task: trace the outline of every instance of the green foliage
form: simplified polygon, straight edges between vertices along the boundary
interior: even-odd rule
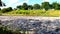
[[[20,5],[16,7],[19,9],[21,9],[24,8]]]
[[[5,27],[0,27],[0,34],[11,34],[14,33],[5,29],[3,28]]]
[[[33,8],[36,9],[40,9],[40,5],[38,4],[34,4]]]
[[[1,11],[1,7],[0,9]]]
[[[53,4],[52,2],[52,7],[55,9],[60,9],[60,4],[56,2],[54,2]]]
[[[6,8],[10,11],[14,10],[12,8],[12,7]]]
[[[20,10],[16,11],[16,14],[27,14],[28,16],[29,12],[30,11],[24,10]]]
[[[22,7],[23,7],[24,10],[28,10],[28,6],[27,3],[23,3]]]
[[[46,10],[47,10],[51,7],[50,6],[49,2],[43,2],[42,4],[42,8]]]
[[[0,7],[0,16],[2,16],[2,12]]]
[[[34,6],[30,5],[27,5],[27,3],[22,3],[24,4],[16,7],[19,9],[27,10],[31,9],[33,10],[34,9],[43,9],[47,10],[52,9],[60,10],[60,4],[56,2],[54,2],[51,4],[48,2],[43,2],[41,5],[37,4],[32,5]]]
[[[23,31],[21,30],[19,31],[19,30],[14,30],[14,31],[13,30],[10,30],[7,27],[4,27],[4,26],[0,26],[0,34],[26,34],[25,32],[27,31]],[[23,32],[23,33],[20,33]],[[21,32],[20,32],[21,31]]]
[[[10,6],[9,8],[5,8],[1,10],[3,13],[8,12],[13,10]]]
[[[33,7],[32,5],[28,5],[28,9],[30,10],[31,9],[32,11]]]
[[[15,10],[10,12],[4,13],[1,15],[10,16],[53,16],[51,17],[56,16],[60,16],[60,10],[49,10],[45,11],[41,10]]]
[[[17,6],[17,9],[22,9],[20,10],[24,9],[23,10],[33,9],[33,6],[32,5],[28,5],[25,3],[22,5]]]

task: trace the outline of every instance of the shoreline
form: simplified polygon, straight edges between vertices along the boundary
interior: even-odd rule
[[[53,20],[60,19],[60,17],[48,17],[36,16],[0,16],[0,20],[10,20],[21,19],[33,19],[44,20]]]

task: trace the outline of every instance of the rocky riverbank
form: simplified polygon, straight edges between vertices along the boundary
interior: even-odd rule
[[[58,34],[60,34],[60,17],[41,17],[33,16],[35,17],[31,16],[0,16],[0,24],[4,26],[6,26],[10,29],[19,29],[23,30],[30,31],[30,33],[33,33],[31,31],[34,31],[34,34],[53,34],[51,33],[55,34],[53,33]]]

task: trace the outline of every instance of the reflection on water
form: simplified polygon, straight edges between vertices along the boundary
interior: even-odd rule
[[[60,20],[59,19],[53,20],[55,21],[47,20],[42,20],[30,19],[18,19],[14,20],[10,20],[0,21],[0,25],[1,23],[4,27],[5,26],[9,27],[9,29],[19,29],[23,30],[30,31],[30,34],[33,30],[34,32],[34,34],[60,34]]]

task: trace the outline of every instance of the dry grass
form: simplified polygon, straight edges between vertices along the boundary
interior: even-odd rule
[[[11,16],[54,16],[55,17],[60,16],[60,10],[50,10],[46,11],[40,10],[16,10],[6,13],[2,13],[2,15]]]

